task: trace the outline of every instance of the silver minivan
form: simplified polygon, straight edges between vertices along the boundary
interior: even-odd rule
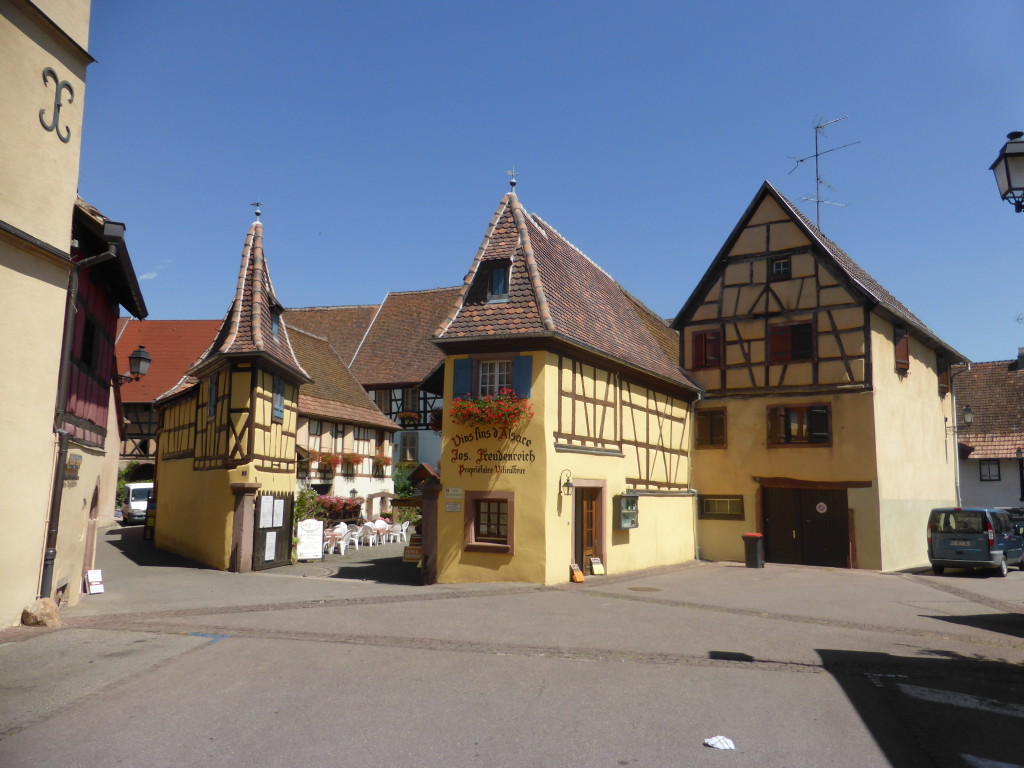
[[[1024,571],[1024,537],[1021,524],[1011,520],[1009,513],[1004,510],[987,508],[938,508],[931,511],[927,530],[928,556],[934,573],[941,575],[947,567],[964,568],[992,568],[1000,576],[1005,576],[1009,565],[1015,565]]]

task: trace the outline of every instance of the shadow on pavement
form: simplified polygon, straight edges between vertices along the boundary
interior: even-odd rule
[[[1024,697],[1024,669],[1020,665],[967,656],[947,651],[919,651],[928,657],[902,657],[881,653],[818,649],[825,670],[835,678],[891,765],[900,768],[918,768],[922,766],[1011,765],[1020,764],[1020,742],[1010,734],[1019,734],[1024,710],[1019,703]]]
[[[1014,613],[988,613],[990,614],[967,615],[935,615],[926,617],[933,619],[959,625],[966,626],[999,633],[1018,638],[1024,638],[1024,614]]]
[[[102,540],[121,552],[124,556],[139,566],[187,568],[205,570],[214,570],[201,563],[184,558],[180,556],[157,549],[153,541],[143,540],[144,525],[115,527],[101,531]]]

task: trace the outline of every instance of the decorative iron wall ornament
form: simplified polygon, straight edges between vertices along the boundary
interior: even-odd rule
[[[48,78],[52,78],[55,86],[52,121],[48,125],[44,117],[45,107],[39,111],[39,121],[46,131],[55,131],[59,139],[64,143],[68,143],[70,139],[70,130],[66,125],[64,134],[61,133],[59,126],[60,112],[62,105],[62,92],[66,89],[68,96],[68,104],[72,103],[74,99],[74,94],[72,86],[68,81],[60,79],[53,68],[47,66],[42,72],[42,77],[45,88]]]

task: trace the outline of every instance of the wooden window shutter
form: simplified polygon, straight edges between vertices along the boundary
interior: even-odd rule
[[[463,359],[458,359],[453,362],[453,397],[464,397],[471,396],[473,391],[472,380],[472,360],[465,358]]]
[[[768,363],[786,362],[792,359],[791,326],[770,326],[768,329],[767,345],[768,349]]]
[[[895,356],[895,369],[899,372],[905,372],[909,371],[910,364],[909,347],[909,336],[905,328],[896,328],[894,332]]]
[[[768,408],[768,440],[769,444],[780,444],[784,442],[785,429],[786,409],[780,406]]]
[[[829,406],[812,406],[808,410],[809,441],[815,443],[828,442],[830,438],[829,431]]]
[[[945,397],[949,392],[950,387],[949,384],[950,378],[949,365],[943,358],[939,358],[937,367],[938,371],[937,375],[938,379],[938,393],[940,397]]]
[[[722,354],[721,332],[714,330],[694,332],[692,336],[693,344],[693,368],[705,368],[720,367]]]
[[[532,379],[532,357],[528,355],[522,355],[513,358],[513,387],[517,397],[522,398],[530,398]]]

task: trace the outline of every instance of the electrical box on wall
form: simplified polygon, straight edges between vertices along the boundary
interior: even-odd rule
[[[617,497],[618,504],[617,525],[618,529],[627,529],[638,528],[638,497],[635,492],[627,492]]]

